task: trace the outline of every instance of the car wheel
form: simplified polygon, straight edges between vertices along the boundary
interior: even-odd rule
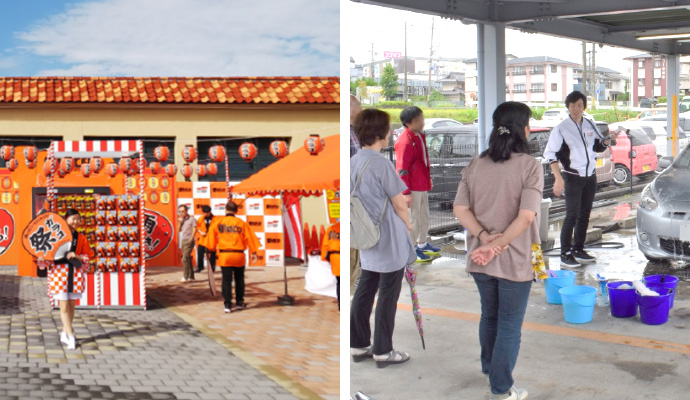
[[[624,165],[620,164],[616,164],[615,166],[613,179],[614,183],[618,185],[622,185],[629,181],[631,177],[630,170]]]

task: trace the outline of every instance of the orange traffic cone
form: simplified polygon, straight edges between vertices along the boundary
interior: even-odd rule
[[[320,233],[319,248],[322,245],[325,238],[326,230],[323,224],[322,226],[321,224],[320,229]]]
[[[310,236],[311,242],[311,250],[314,251],[320,251],[319,238],[317,234],[316,226],[312,226],[311,237]]]
[[[309,231],[309,225],[305,221],[304,225],[304,229],[303,234],[304,238],[305,250],[307,254],[309,254],[311,246],[310,236]]]

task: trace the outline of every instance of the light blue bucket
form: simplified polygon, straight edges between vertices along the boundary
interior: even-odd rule
[[[562,304],[562,300],[559,291],[562,288],[572,286],[575,284],[575,272],[563,270],[554,270],[550,273],[557,275],[554,277],[549,277],[544,280],[545,284],[546,299],[548,304]]]
[[[559,291],[562,298],[564,315],[566,322],[574,324],[581,324],[590,322],[593,317],[594,306],[596,302],[596,298],[597,288],[589,286],[577,285],[562,288]]]

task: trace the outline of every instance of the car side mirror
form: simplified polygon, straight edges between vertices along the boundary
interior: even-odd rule
[[[664,170],[670,166],[673,162],[675,157],[671,156],[665,156],[667,157],[663,157],[658,160],[658,169],[663,170]]]

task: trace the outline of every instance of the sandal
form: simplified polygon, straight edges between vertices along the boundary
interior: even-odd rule
[[[351,348],[351,355],[353,359],[354,362],[357,363],[370,359],[373,357],[372,346],[365,348]],[[356,354],[352,351],[357,351],[357,353]]]
[[[378,368],[384,368],[390,365],[395,364],[399,364],[407,362],[410,358],[409,354],[400,351],[392,350],[391,352],[383,355],[374,355],[374,359]]]

